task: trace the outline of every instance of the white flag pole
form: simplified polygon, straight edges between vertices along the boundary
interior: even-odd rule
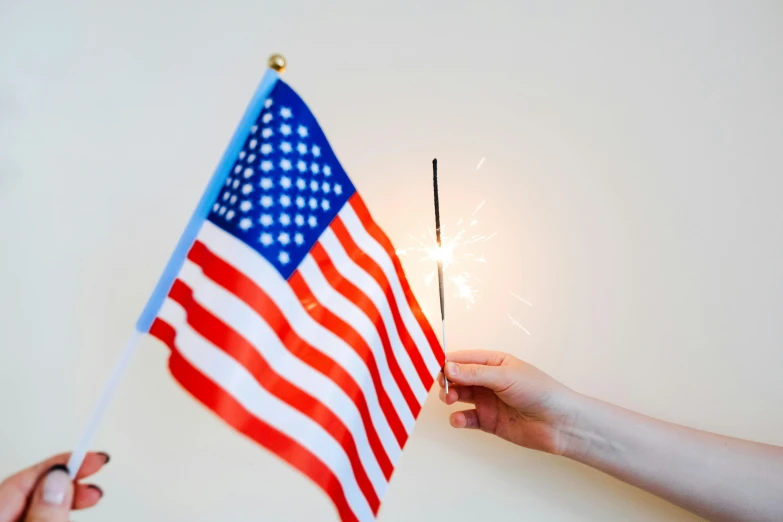
[[[119,382],[137,349],[142,336],[149,331],[181,268],[188,251],[191,247],[203,222],[209,214],[212,205],[239,153],[249,132],[269,95],[286,66],[286,60],[280,55],[274,55],[269,58],[269,68],[263,77],[251,100],[189,222],[168,262],[136,324],[135,330],[126,344],[119,359],[102,392],[79,442],[72,453],[67,466],[72,480],[76,476],[83,462],[92,439],[116,390]]]
[[[135,353],[143,333],[135,330],[126,344],[118,361],[91,415],[80,441],[71,455],[67,465],[71,479],[75,479],[76,475],[82,464],[94,434],[124,372]]]

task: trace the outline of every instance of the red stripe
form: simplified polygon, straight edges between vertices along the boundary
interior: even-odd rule
[[[175,342],[176,332],[172,326],[166,322],[156,317],[149,331],[149,334],[156,337],[169,347],[170,349],[175,350],[174,340]]]
[[[425,389],[429,390],[434,380],[427,368],[421,354],[409,334],[400,316],[399,310],[389,282],[379,265],[362,250],[356,244],[338,214],[333,220],[330,226],[350,258],[376,281],[386,296],[399,336],[414,366]]]
[[[281,342],[292,354],[330,379],[343,390],[356,406],[361,416],[369,440],[380,440],[372,422],[364,392],[350,374],[333,359],[316,349],[301,338],[292,328],[286,317],[271,298],[252,280],[209,250],[203,243],[196,240],[188,254],[188,259],[200,266],[206,276],[244,302],[258,314],[275,332]]]
[[[421,406],[399,366],[380,313],[370,298],[344,277],[339,272],[321,243],[317,242],[309,252],[320,269],[327,282],[338,292],[364,312],[375,327],[381,340],[390,371],[414,417],[418,416]]]
[[[331,311],[323,306],[312,293],[299,271],[295,271],[289,278],[288,282],[307,312],[314,320],[346,342],[362,359],[369,370],[382,409],[399,444],[402,448],[407,438],[407,433],[382,384],[376,360],[370,348],[357,331]],[[387,480],[390,478],[393,467],[389,460],[388,465],[388,476],[384,470]]]
[[[403,291],[409,306],[421,328],[439,365],[443,365],[445,361],[445,354],[436,336],[421,309],[409,285],[398,257],[389,239],[372,218],[365,204],[357,192],[347,201],[356,213],[365,229],[384,249],[392,261]]]
[[[175,344],[176,333],[172,326],[156,317],[149,333],[158,338],[170,347],[171,353],[169,364],[170,371],[176,380],[199,401],[234,428],[270,451],[304,474],[325,491],[335,505],[342,521],[358,521],[349,505],[339,480],[325,464],[307,449],[292,439],[256,417],[249,412],[230,395],[191,365],[178,351]]]
[[[381,503],[360,459],[354,437],[343,423],[328,407],[275,372],[252,344],[194,300],[193,290],[178,278],[174,283],[169,294],[171,299],[183,306],[186,311],[188,324],[203,337],[230,356],[254,376],[255,380],[270,393],[322,426],[341,446],[350,460],[357,482],[375,513]]]

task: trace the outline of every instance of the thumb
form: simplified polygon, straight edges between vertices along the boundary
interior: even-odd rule
[[[40,481],[32,497],[24,522],[67,522],[73,499],[73,484],[69,476],[68,470],[65,465],[59,464],[50,468]]]
[[[452,362],[447,362],[445,366],[445,374],[447,378],[455,384],[467,386],[481,386],[496,391],[501,391],[509,386],[508,378],[508,374],[505,367],[501,366],[493,366],[478,364],[468,364]]]

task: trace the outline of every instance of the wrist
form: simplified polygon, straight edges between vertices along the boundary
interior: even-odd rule
[[[561,401],[561,407],[562,413],[557,428],[558,435],[557,454],[573,460],[581,461],[597,441],[597,436],[593,428],[592,418],[597,406],[595,400],[579,393],[569,390],[569,393],[564,396]]]

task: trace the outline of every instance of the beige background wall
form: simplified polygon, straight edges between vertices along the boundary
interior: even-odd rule
[[[482,249],[490,264],[478,267],[482,298],[470,312],[452,298],[448,303],[450,348],[482,347],[506,350],[541,367],[577,390],[665,419],[740,437],[783,445],[783,215],[780,198],[783,187],[783,9],[779,2],[389,2],[385,8],[365,2],[137,1],[131,2],[0,0],[0,475],[72,446],[127,336],[273,51],[282,51],[291,63],[286,78],[313,108],[349,174],[399,249],[431,222],[430,159],[440,157],[445,231],[484,199],[479,227],[499,234]],[[189,521],[332,520],[331,504],[308,481],[225,426],[183,392],[167,374],[165,347],[148,338],[130,368],[94,445],[114,455],[101,480],[107,494],[99,509],[73,517],[81,521]],[[478,433],[454,432],[433,391],[391,483],[380,520],[614,521],[695,520],[688,514],[582,466],[507,445]],[[431,311],[437,291],[422,283],[427,268],[410,255],[404,261],[418,296]],[[510,324],[509,313],[532,332],[530,337]],[[533,302],[532,309],[513,299],[511,291]]]

